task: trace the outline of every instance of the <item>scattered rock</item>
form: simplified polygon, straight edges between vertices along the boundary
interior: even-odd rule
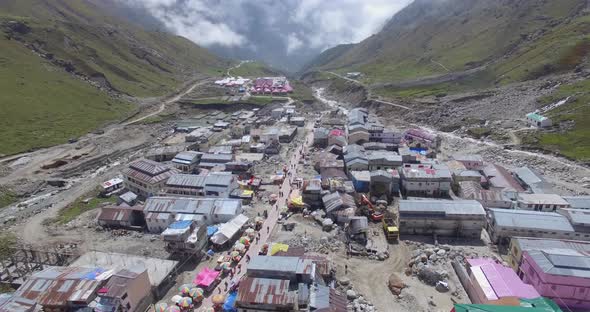
[[[357,297],[357,295],[355,291],[353,290],[347,290],[346,293],[347,298],[350,300],[356,299]]]

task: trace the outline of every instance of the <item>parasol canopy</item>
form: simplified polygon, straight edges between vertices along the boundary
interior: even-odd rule
[[[217,294],[212,297],[212,302],[215,304],[223,304],[225,301],[225,296],[221,294]]]
[[[249,245],[250,244],[250,240],[249,238],[244,236],[243,238],[242,236],[239,240],[239,242],[245,245]]]
[[[180,308],[176,306],[170,306],[164,311],[169,312],[181,312]]]
[[[199,301],[203,299],[204,293],[203,289],[199,288],[191,288],[189,292],[189,296],[195,301]]]
[[[177,303],[183,298],[181,295],[174,295],[171,299],[172,302]]]
[[[189,308],[192,304],[193,302],[191,298],[189,297],[184,297],[179,301],[178,305],[183,308]]]
[[[160,303],[156,304],[155,308],[155,312],[165,312],[168,307],[168,304],[166,303]]]
[[[231,263],[229,262],[225,262],[221,264],[221,266],[222,270],[226,271],[231,269]]]
[[[231,258],[235,258],[240,256],[240,253],[239,252],[234,250],[234,251],[231,252],[230,255]]]
[[[184,295],[188,295],[190,290],[193,286],[189,284],[184,284],[178,288],[178,291]]]
[[[202,308],[198,311],[201,312],[215,312],[215,309],[212,307],[205,307],[203,308]]]
[[[244,250],[247,247],[244,244],[240,243],[236,243],[234,246],[234,250],[236,251],[240,251],[240,252]]]
[[[255,217],[254,221],[257,223],[261,223],[265,221],[264,220],[262,217]]]

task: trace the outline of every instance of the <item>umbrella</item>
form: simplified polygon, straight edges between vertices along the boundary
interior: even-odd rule
[[[261,223],[265,220],[261,217],[255,217],[254,221],[257,223]]]
[[[155,311],[158,312],[165,312],[168,307],[168,304],[166,303],[158,303],[155,307]]]
[[[215,304],[223,304],[225,301],[225,296],[220,294],[217,294],[212,297],[212,302]]]
[[[256,231],[252,228],[249,228],[245,230],[245,233],[251,235],[249,234],[254,234],[255,232]]]
[[[184,295],[188,295],[189,292],[192,287],[193,286],[189,284],[185,284],[181,286],[178,289],[178,291],[182,293]]]
[[[244,244],[240,243],[236,243],[234,246],[234,250],[237,251],[242,251],[247,247]]]
[[[230,270],[231,268],[231,263],[229,262],[225,262],[221,264],[222,271],[223,270]]]
[[[189,293],[190,297],[195,301],[199,301],[203,299],[204,292],[203,289],[199,288],[192,288]]]
[[[179,307],[175,306],[170,306],[164,311],[167,312],[181,312],[181,309]]]
[[[191,306],[193,302],[191,298],[189,297],[185,297],[181,299],[181,300],[178,304],[180,307],[185,308],[189,308]]]
[[[240,254],[238,251],[232,251],[230,254],[231,259],[232,258],[235,258],[241,255]]]
[[[239,242],[245,245],[249,245],[250,241],[248,237],[241,237],[239,240]]]
[[[177,303],[183,298],[182,296],[178,295],[174,295],[171,299],[172,302]]]
[[[212,307],[205,307],[201,309],[200,308],[199,312],[215,312],[215,309]]]

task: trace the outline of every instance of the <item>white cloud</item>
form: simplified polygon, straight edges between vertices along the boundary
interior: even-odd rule
[[[290,54],[299,49],[303,46],[304,42],[295,34],[289,34],[287,38],[287,54]]]

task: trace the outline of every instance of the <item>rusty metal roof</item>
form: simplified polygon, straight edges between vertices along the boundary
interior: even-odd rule
[[[65,306],[68,302],[87,303],[94,299],[97,290],[104,280],[100,279],[100,274],[104,273],[104,269],[92,268],[62,267],[56,267],[44,270],[33,275],[15,292],[15,295],[24,298],[35,301],[39,304],[46,307],[56,307]]]
[[[129,220],[133,209],[130,209],[130,207],[102,207],[97,217],[97,221],[120,221],[124,222]]]
[[[291,281],[278,279],[256,278],[246,277],[241,280],[236,302],[238,306],[272,305],[282,307],[290,307],[294,306],[296,299],[296,293],[288,288]]]
[[[145,159],[141,159],[129,165],[129,167],[122,170],[122,172],[125,176],[133,178],[139,180],[148,184],[154,184],[168,179],[172,175],[178,172],[177,170],[153,161]]]
[[[16,296],[9,296],[7,299],[0,302],[0,312],[32,312],[36,306],[36,301]]]

